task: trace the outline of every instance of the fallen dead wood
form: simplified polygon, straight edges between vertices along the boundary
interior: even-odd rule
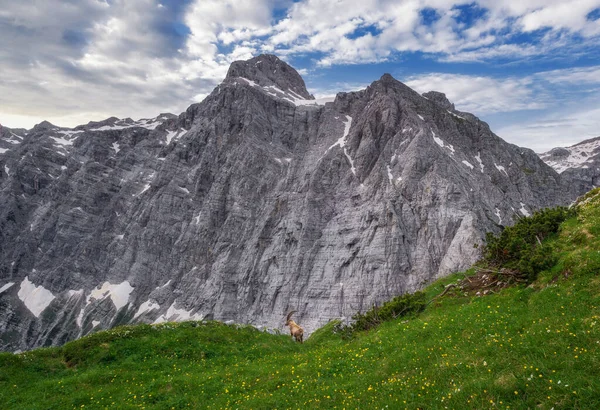
[[[439,298],[445,295],[450,289],[455,288],[459,285],[455,284],[450,284],[448,285],[447,285],[442,293],[436,296],[430,300],[427,304],[429,304],[431,303],[438,298]]]
[[[525,275],[518,271],[504,268],[496,269],[488,267],[476,267],[474,275],[469,276],[465,275],[463,279],[456,283],[447,285],[441,293],[430,300],[427,305],[447,294],[452,289],[457,289],[462,293],[466,295],[470,294],[475,295],[484,295],[497,292],[499,290],[516,284],[527,283]]]

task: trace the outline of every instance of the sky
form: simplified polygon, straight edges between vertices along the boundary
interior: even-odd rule
[[[201,101],[224,77],[231,62],[265,53],[275,54],[300,71],[310,92],[318,98],[361,89],[388,73],[421,93],[432,90],[446,93],[458,110],[471,112],[490,124],[493,131],[507,141],[542,152],[557,146],[567,146],[600,134],[600,0],[485,0],[473,1],[439,0],[30,0],[24,1],[0,0],[0,125],[27,128],[44,120],[68,127],[110,117],[152,118],[163,112],[179,114],[191,104]]]

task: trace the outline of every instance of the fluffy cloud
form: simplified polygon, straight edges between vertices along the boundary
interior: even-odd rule
[[[587,108],[581,104],[576,109],[564,110],[558,109],[530,121],[522,122],[498,129],[497,134],[509,141],[531,148],[538,152],[545,152],[557,146],[570,146],[580,142],[585,139],[596,137],[600,136],[599,125],[600,107],[596,101],[596,108]]]
[[[435,73],[409,78],[406,84],[420,92],[434,90],[445,92],[450,101],[456,104],[457,109],[474,113],[489,122],[497,134],[513,143],[532,148],[540,153],[556,146],[569,146],[587,138],[600,136],[600,71],[600,65],[590,67],[550,70],[519,77],[497,77],[440,73]]]
[[[0,58],[3,74],[0,83],[0,120],[11,125],[6,118],[17,121],[13,126],[30,126],[42,119],[49,119],[63,125],[76,125],[86,113],[88,120],[105,118],[111,115],[126,116],[145,116],[167,110],[180,111],[189,105],[191,93],[211,87],[215,80],[197,77],[187,81],[183,72],[188,63],[179,50],[186,42],[185,26],[178,26],[179,15],[185,10],[165,6],[150,0],[137,0],[102,2],[94,0],[83,0],[76,2],[44,1],[33,2],[11,2],[4,5],[0,15]]]
[[[599,5],[597,0],[582,0],[566,3],[554,0],[523,0],[518,2],[507,0],[481,0],[476,2],[456,0],[409,0],[401,1],[379,0],[340,0],[336,1],[320,0],[305,0],[295,3],[289,10],[287,16],[276,24],[266,40],[269,49],[288,55],[300,53],[318,53],[318,64],[325,66],[336,64],[363,63],[388,60],[392,55],[404,52],[423,52],[433,54],[446,61],[484,61],[491,58],[507,58],[540,56],[563,47],[582,47],[579,37],[590,39],[599,35],[599,22],[588,18],[589,13],[596,9]],[[524,44],[516,37],[520,34],[544,31],[548,31],[531,44]]]
[[[81,0],[77,1],[34,0],[6,2],[0,11],[0,120],[10,126],[29,126],[45,118],[63,125],[76,125],[84,119],[101,119],[112,115],[138,117],[153,116],[162,111],[181,112],[191,103],[200,100],[223,78],[230,63],[263,52],[275,53],[293,62],[314,78],[325,74],[330,66],[398,61],[417,52],[441,63],[516,61],[528,59],[581,55],[597,50],[600,22],[597,16],[598,0],[575,0],[567,4],[557,0],[402,0],[185,0]],[[537,88],[537,84],[554,82],[568,92],[567,81],[593,84],[597,72],[575,69],[571,72],[546,74],[547,78],[531,75],[500,80],[487,76],[460,76],[445,74],[430,74],[411,78],[409,84],[420,89],[439,89],[448,93],[462,109],[480,113],[547,107],[551,98],[548,87]],[[331,94],[331,84],[312,91],[319,95]]]
[[[478,114],[484,114],[530,110],[539,110],[563,105],[572,100],[572,94],[583,96],[587,94],[596,94],[600,89],[600,66],[593,66],[565,69],[550,70],[523,76],[499,77],[442,73],[430,73],[423,75],[409,77],[405,82],[412,88],[422,93],[432,90],[444,92],[451,101],[455,103],[458,109]]]
[[[539,92],[535,92],[531,78],[512,78],[498,79],[491,77],[454,74],[438,74],[435,73],[411,78],[405,83],[421,93],[432,90],[444,92],[450,100],[456,104],[457,109],[478,114],[486,114],[500,112],[506,112],[535,109],[541,109],[546,107],[545,98]]]
[[[153,116],[163,111],[180,112],[209,93],[224,77],[229,64],[236,59],[245,59],[257,54],[257,47],[240,41],[271,30],[272,8],[281,5],[277,0],[202,0],[181,2],[172,0],[109,0],[83,0],[75,2],[54,0],[31,2],[12,2],[5,4],[0,12],[0,58],[3,76],[0,80],[0,120],[10,125],[30,127],[44,118],[68,126],[77,125],[86,114],[88,120],[98,120],[113,115],[124,117]]]
[[[207,58],[214,58],[218,52],[217,44],[221,42],[226,45],[245,40],[270,32],[272,2],[268,1],[244,0],[201,0],[193,3],[188,10],[184,20],[191,32],[186,46],[190,57]]]

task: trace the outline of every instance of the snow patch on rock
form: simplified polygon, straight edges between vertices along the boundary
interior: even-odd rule
[[[130,295],[134,289],[128,281],[124,281],[118,284],[112,284],[107,281],[93,289],[87,297],[85,306],[80,311],[76,321],[79,327],[82,327],[85,310],[94,300],[102,300],[110,297],[117,311],[129,303],[129,299]]]
[[[589,166],[585,164],[591,162],[600,155],[600,138],[594,138],[566,148],[560,147],[539,155],[542,160],[548,165],[556,170],[556,172],[561,173],[570,168],[585,168]]]
[[[1,287],[0,288],[0,294],[7,290],[14,285],[14,282],[9,282]]]
[[[69,297],[78,296],[82,296],[84,293],[84,289],[81,289],[77,290],[69,290],[67,293]]]
[[[525,216],[528,217],[531,215],[529,211],[525,208],[525,204],[522,202],[520,202],[521,208],[519,210],[520,213]]]
[[[333,148],[337,146],[341,147],[345,155],[350,163],[352,172],[356,177],[356,169],[354,163],[345,146],[347,137],[352,123],[352,117],[346,114],[346,121],[342,123],[344,123],[344,128],[343,135],[332,145],[327,149],[326,153]]]
[[[72,137],[74,135],[82,133],[83,132],[85,132],[81,130],[58,130],[60,131],[55,131],[68,137]]]
[[[325,103],[333,101],[336,97],[327,97],[320,99],[306,99],[301,96],[292,90],[289,89],[285,91],[273,85],[265,86],[261,86],[255,82],[251,80],[244,77],[236,77],[239,79],[245,81],[249,85],[260,89],[267,93],[268,95],[288,101],[294,104],[295,106],[312,105],[318,106],[319,105],[324,105]]]
[[[498,166],[495,162],[494,165],[498,171],[503,172],[508,178],[508,174],[506,170],[503,166],[499,165]]]
[[[83,322],[83,317],[85,313],[85,309],[95,300],[102,300],[110,297],[117,310],[119,310],[129,302],[129,296],[133,291],[133,287],[127,280],[114,285],[109,282],[104,282],[102,286],[98,286],[90,292],[86,299],[84,307],[80,310],[76,320],[78,326],[82,328]]]
[[[137,195],[132,195],[134,196],[138,196],[144,193],[145,192],[149,189],[151,185],[148,183],[146,184],[145,184],[143,188]]]
[[[495,215],[498,217],[499,221],[499,222],[497,223],[502,224],[502,220],[500,212],[500,209],[499,208],[495,208]]]
[[[38,318],[41,314],[55,298],[53,294],[42,286],[35,286],[27,277],[22,281],[18,292],[18,296],[28,309]]]
[[[465,118],[456,114],[455,113],[448,110],[446,111],[455,117],[460,119],[465,120]]]
[[[142,303],[133,318],[134,320],[143,314],[150,311],[160,309],[160,305],[153,301],[149,300],[143,303]]]
[[[433,138],[437,145],[438,145],[443,148],[446,148],[450,150],[453,155],[455,151],[453,145],[445,143],[441,138],[437,137],[434,131],[432,129],[431,131]]]
[[[194,320],[203,320],[204,315],[197,313],[192,314],[191,312],[184,309],[177,309],[175,306],[177,302],[173,302],[172,304],[165,313],[157,318],[153,323],[156,324],[163,323],[169,321],[179,321]]]
[[[168,286],[172,281],[170,278],[164,285],[159,286],[154,290],[157,291],[155,290],[160,290]]]
[[[475,158],[479,164],[480,168],[482,173],[484,173],[484,165],[481,159],[480,153],[479,151],[476,157],[475,155]]]
[[[102,284],[102,286],[96,288],[88,295],[87,304],[91,303],[91,299],[100,300],[110,297],[117,310],[118,311],[128,303],[129,303],[129,297],[134,289],[128,281],[124,281],[118,284],[112,284],[107,281]]]
[[[182,129],[172,131],[168,131],[166,137],[166,142],[168,145],[171,141],[175,141],[179,139],[186,131],[186,130],[182,128]]]
[[[63,146],[69,146],[73,145],[74,139],[69,139],[58,137],[49,137],[56,143]]]

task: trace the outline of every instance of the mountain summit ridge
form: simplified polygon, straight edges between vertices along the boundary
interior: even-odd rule
[[[297,94],[304,99],[309,100],[314,100],[314,97],[308,92],[304,81],[298,72],[292,67],[274,55],[267,54],[263,54],[248,60],[241,60],[233,62],[228,70],[225,81],[240,78],[244,78],[258,84],[263,87],[275,86],[284,91],[291,91]]]
[[[541,159],[558,172],[563,180],[568,181],[568,184],[574,192],[586,192],[600,185],[600,137],[596,137],[584,140],[568,147],[557,147],[539,155]]]

